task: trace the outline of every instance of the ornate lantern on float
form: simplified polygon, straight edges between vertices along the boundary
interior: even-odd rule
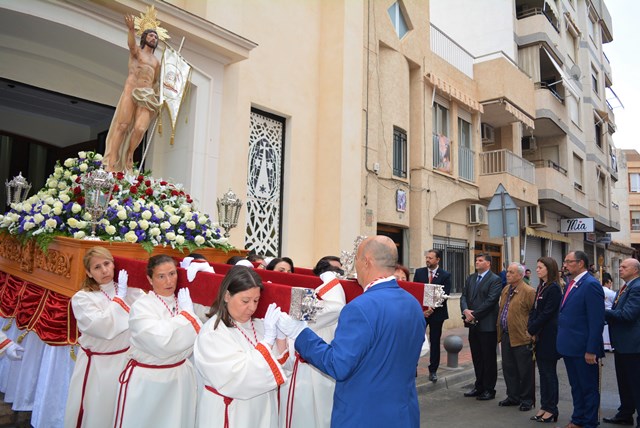
[[[218,222],[225,230],[224,236],[228,238],[229,236],[229,230],[237,226],[238,219],[242,202],[231,189],[223,195],[222,199],[218,198],[217,200],[218,216]]]
[[[7,205],[9,206],[13,203],[20,203],[26,200],[28,194],[31,188],[31,184],[22,176],[20,171],[19,176],[15,176],[11,181],[5,181],[6,190],[7,194]]]
[[[100,240],[100,238],[95,236],[96,227],[106,212],[111,196],[114,187],[115,181],[111,173],[100,168],[90,172],[84,176],[82,182],[84,187],[85,203],[85,209],[91,216],[91,220],[92,230],[91,235],[83,238],[89,240]]]

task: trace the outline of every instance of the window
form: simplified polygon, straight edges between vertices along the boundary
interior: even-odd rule
[[[463,119],[458,117],[458,127],[459,147],[463,147],[469,149],[471,148],[471,124]]]
[[[601,149],[603,148],[602,123],[602,119],[598,119],[594,126],[595,138],[596,145]]]
[[[630,173],[629,176],[629,186],[630,192],[632,192],[636,193],[640,192],[640,173]]]
[[[448,109],[440,104],[435,103],[433,109],[433,133],[436,135],[440,135],[449,136],[448,121]]]
[[[459,159],[458,172],[460,177],[470,181],[474,181],[474,154],[471,148],[471,124],[462,118],[458,118],[458,146],[459,150],[458,161]]]
[[[451,142],[448,137],[449,136],[448,115],[448,109],[439,103],[435,103],[433,107],[433,152],[433,167],[441,171],[451,173]]]
[[[573,159],[573,163],[574,187],[582,192],[583,189],[583,179],[582,181],[583,173],[583,159],[578,156],[574,153]]]
[[[601,204],[606,206],[607,200],[607,194],[606,177],[604,173],[599,169],[597,170],[598,184],[598,202]]]
[[[410,29],[406,19],[402,8],[400,2],[396,2],[389,7],[388,12],[397,34],[401,40],[404,36]]]
[[[631,211],[631,231],[640,231],[640,211]]]
[[[599,73],[597,69],[592,65],[591,71],[592,83],[592,89],[594,93],[598,95],[600,94],[599,87]]]
[[[406,131],[396,127],[394,127],[393,142],[393,175],[398,177],[407,178],[407,136]]]

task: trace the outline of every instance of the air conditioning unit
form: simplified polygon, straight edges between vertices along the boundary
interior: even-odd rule
[[[482,205],[478,204],[471,204],[469,207],[469,225],[485,225],[488,223],[486,207]]]
[[[486,123],[481,123],[481,131],[482,143],[485,144],[491,144],[495,143],[495,132],[494,128],[490,125]]]
[[[544,209],[539,206],[531,206],[527,207],[528,215],[528,225],[532,227],[539,227],[546,226],[545,213]]]
[[[536,138],[532,136],[526,136],[522,138],[521,142],[522,152],[528,152],[537,150],[537,145]]]

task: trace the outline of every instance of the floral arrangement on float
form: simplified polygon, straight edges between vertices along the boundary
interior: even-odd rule
[[[193,200],[180,184],[173,184],[166,180],[153,178],[148,171],[135,170],[129,174],[113,172],[114,183],[104,215],[95,222],[95,236],[104,241],[139,243],[146,250],[151,252],[154,246],[169,246],[176,249],[192,251],[204,247],[212,247],[227,251],[233,248],[216,223],[212,222],[208,215],[197,210]],[[48,178],[44,188],[21,203],[12,202],[10,211],[0,216],[0,233],[5,231],[23,241],[34,239],[44,251],[56,236],[64,236],[82,239],[92,234],[92,217],[85,206],[84,179],[93,171],[100,170],[103,156],[94,152],[79,152],[77,158],[70,158],[61,163],[57,161],[53,173]]]

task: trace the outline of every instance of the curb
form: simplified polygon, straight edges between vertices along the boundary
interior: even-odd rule
[[[475,377],[474,369],[472,364],[468,364],[457,368],[441,367],[440,372],[442,373],[439,377],[437,382],[432,382],[428,380],[428,376],[419,376],[416,380],[416,387],[418,395],[433,393],[443,389],[452,389],[455,387],[460,387],[464,384],[474,381]],[[498,355],[497,361],[499,374],[502,370],[501,365],[501,359]]]

